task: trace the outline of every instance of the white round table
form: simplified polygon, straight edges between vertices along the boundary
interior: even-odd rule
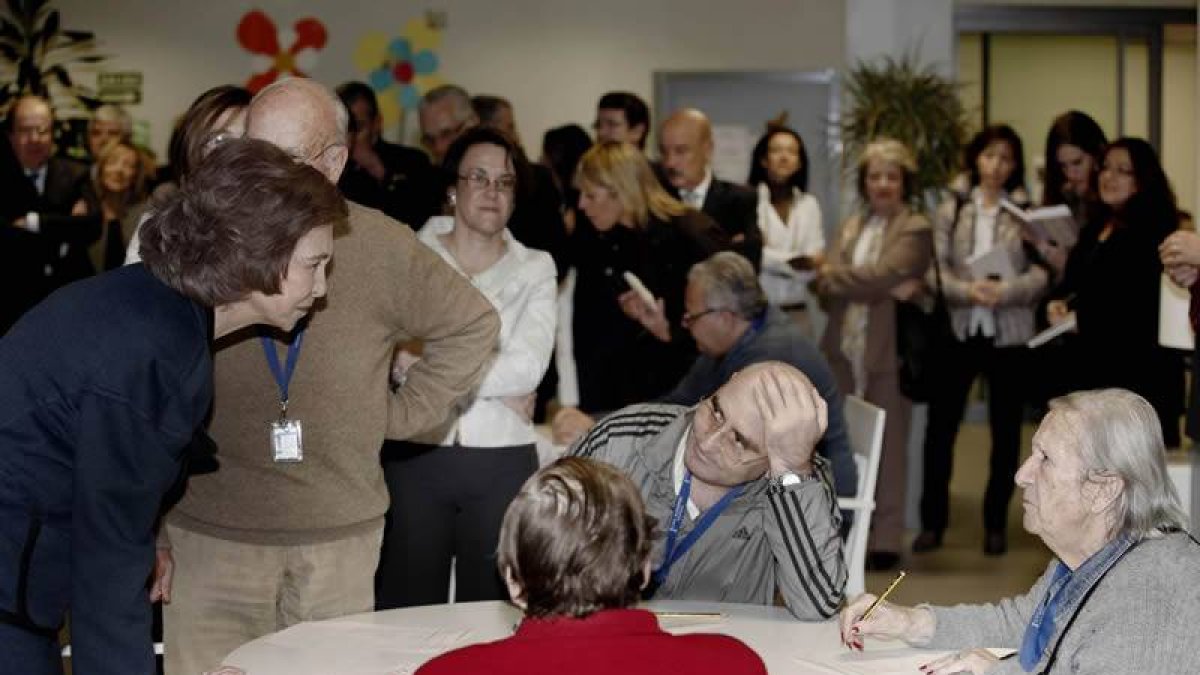
[[[522,617],[520,611],[506,603],[494,601],[418,607],[355,615],[327,621],[303,623],[245,644],[227,657],[225,663],[242,668],[249,675],[398,675],[410,673],[425,662],[442,653],[466,645],[508,637]],[[720,616],[695,616],[659,615],[662,627],[672,633],[716,632],[740,638],[761,656],[771,673],[812,673],[817,675],[875,673],[918,673],[917,667],[944,653],[909,648],[897,643],[870,642],[863,653],[851,653],[840,644],[836,622],[798,622],[784,608],[753,605],[668,601],[656,601],[645,606],[654,611]]]

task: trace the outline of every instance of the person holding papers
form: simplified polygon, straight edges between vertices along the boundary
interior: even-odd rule
[[[876,597],[867,593],[850,602],[839,617],[842,643],[860,651],[866,638],[899,639],[910,645],[957,652],[931,659],[919,669],[925,675],[957,673],[1000,675],[1039,673],[1103,675],[1200,672],[1196,627],[1200,614],[1200,544],[1183,528],[1187,519],[1167,470],[1164,443],[1154,409],[1141,397],[1122,389],[1077,392],[1054,401],[1033,438],[1033,451],[1015,477],[1023,492],[1024,529],[1040,538],[1055,556],[1029,592],[989,604],[905,607],[884,602],[868,613]],[[985,647],[1017,651],[1002,660]]]
[[[1021,237],[1022,224],[1011,212],[1000,207],[1001,200],[1025,202],[1022,141],[1009,125],[992,125],[979,132],[966,148],[966,169],[970,177],[971,191],[944,203],[935,217],[934,236],[943,289],[956,339],[943,355],[947,366],[940,371],[944,380],[931,397],[924,449],[924,478],[921,505],[922,530],[912,545],[916,553],[939,549],[948,521],[949,482],[952,468],[954,444],[971,384],[979,373],[987,378],[988,410],[992,447],[989,482],[984,496],[985,554],[998,555],[1005,553],[1008,504],[1013,491],[1012,477],[1018,464],[1025,385],[1026,342],[1034,333],[1035,306],[1047,287],[1049,275],[1045,268],[1033,263],[1033,252]],[[927,273],[927,285],[935,287],[933,270]]]
[[[1079,228],[1097,216],[1100,205],[1098,190],[1098,175],[1107,138],[1094,119],[1081,111],[1071,110],[1057,117],[1048,132],[1045,147],[1045,177],[1042,198],[1042,207],[1067,205],[1070,209]],[[1061,278],[1071,246],[1065,242],[1035,241],[1040,253],[1054,271],[1056,278]]]
[[[1098,185],[1103,206],[1100,217],[1086,225],[1068,260],[1064,281],[1047,307],[1047,319],[1053,324],[1068,320],[1073,310],[1078,328],[1074,389],[1119,386],[1146,397],[1158,413],[1168,447],[1178,445],[1184,369],[1180,357],[1158,344],[1160,278],[1164,268],[1157,248],[1179,226],[1175,196],[1153,148],[1144,139],[1122,138],[1113,142],[1105,152]]]

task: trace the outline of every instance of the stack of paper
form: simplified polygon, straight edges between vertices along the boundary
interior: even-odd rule
[[[1077,225],[1069,208],[1065,205],[1060,205],[1024,210],[1005,198],[1000,202],[1001,207],[1010,212],[1022,221],[1027,230],[1038,242],[1051,242],[1058,246],[1068,248],[1074,245],[1077,239]]]
[[[978,279],[992,279],[1004,281],[1016,278],[1016,271],[1012,263],[1007,247],[1000,245],[986,251],[972,256],[965,261],[972,272],[973,278]]]

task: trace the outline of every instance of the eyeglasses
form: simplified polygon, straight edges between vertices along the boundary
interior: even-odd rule
[[[345,147],[344,143],[336,141],[323,147],[314,154],[306,155],[294,150],[288,150],[288,153],[294,161],[303,164],[313,164],[327,152],[336,147]]]
[[[704,442],[710,442],[714,439],[718,438],[728,431],[732,432],[733,437],[732,452],[727,453],[739,464],[750,464],[761,460],[766,456],[758,447],[743,436],[728,420],[720,406],[718,395],[714,393],[704,402],[708,405],[710,414],[716,426],[709,431],[708,437]]]
[[[701,318],[709,314],[717,312],[732,311],[725,308],[707,308],[704,310],[693,314],[686,312],[681,316],[681,324],[687,329]]]
[[[514,192],[517,181],[515,174],[503,174],[493,178],[489,177],[486,171],[482,169],[474,169],[464,174],[457,176],[462,180],[466,181],[470,186],[478,190],[483,191],[493,187],[499,192],[506,193]]]

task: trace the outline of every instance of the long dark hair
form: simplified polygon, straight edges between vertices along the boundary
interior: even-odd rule
[[[1012,127],[1006,124],[995,124],[986,127],[976,134],[965,148],[964,157],[965,168],[970,176],[970,183],[972,187],[979,185],[981,179],[978,167],[978,158],[992,142],[1000,141],[1007,143],[1013,155],[1014,166],[1010,175],[1003,185],[1004,190],[1010,194],[1019,188],[1025,188],[1025,169],[1022,140]]]
[[[790,135],[797,141],[799,149],[799,169],[787,180],[787,184],[795,187],[806,193],[809,177],[809,161],[805,145],[801,136],[794,130],[788,127],[780,125],[769,127],[767,131],[759,140],[753,149],[751,166],[747,183],[753,187],[768,181],[767,172],[763,164],[767,156],[770,141],[775,135],[780,134]]]
[[[1123,137],[1114,141],[1105,149],[1103,157],[1107,158],[1114,149],[1124,149],[1128,152],[1133,168],[1137,191],[1120,207],[1114,209],[1106,206],[1106,211],[1110,213],[1115,226],[1151,227],[1162,230],[1161,235],[1165,236],[1177,228],[1179,216],[1176,198],[1154,148],[1141,138]]]
[[[1096,179],[1107,140],[1104,133],[1094,119],[1079,110],[1071,110],[1057,117],[1053,122],[1047,135],[1045,147],[1044,182],[1042,204],[1047,206],[1065,203],[1062,187],[1065,182],[1065,176],[1057,158],[1057,151],[1061,145],[1074,145],[1092,157],[1094,166],[1090,189],[1093,193],[1096,189]]]

